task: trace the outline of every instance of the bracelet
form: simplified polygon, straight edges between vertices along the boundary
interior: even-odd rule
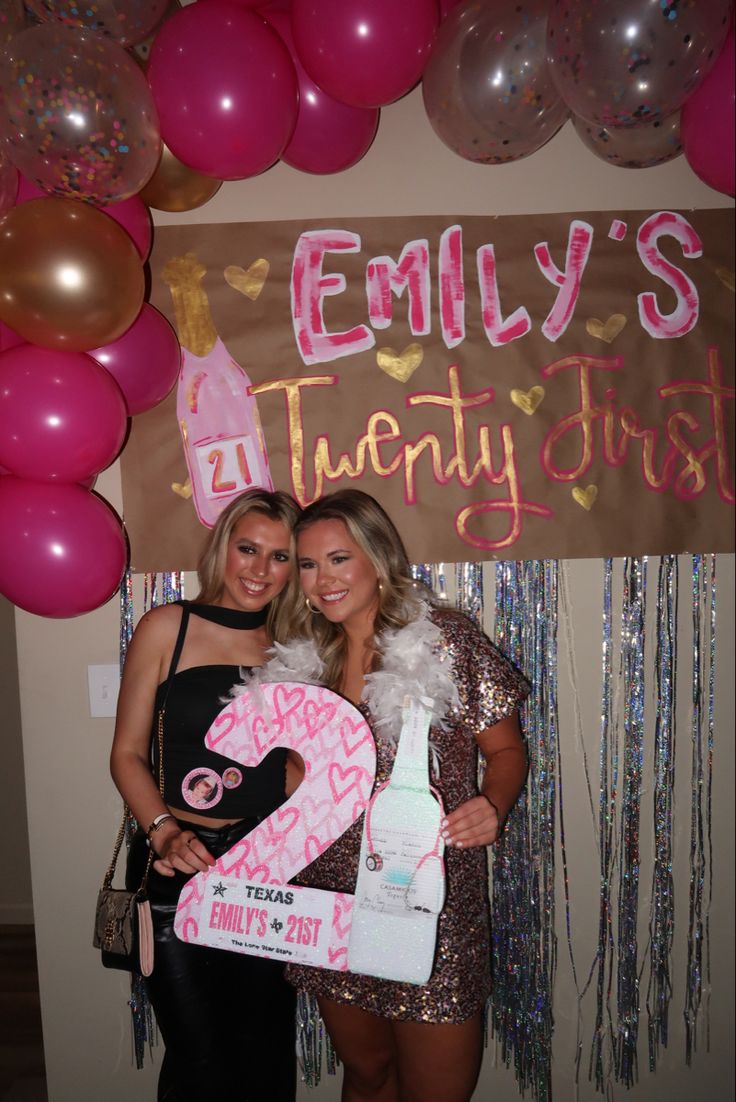
[[[160,814],[154,818],[146,833],[149,840],[152,834],[155,833],[164,822],[170,819],[174,819],[176,817],[168,811]]]

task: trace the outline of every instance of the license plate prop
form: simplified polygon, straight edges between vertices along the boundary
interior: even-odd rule
[[[353,895],[293,886],[287,883],[339,838],[366,809],[375,778],[375,745],[370,727],[356,707],[328,689],[294,682],[267,683],[234,699],[215,718],[205,737],[206,747],[224,756],[223,775],[233,763],[247,767],[257,766],[274,747],[294,749],[304,759],[305,779],[294,794],[206,871],[196,874],[186,884],[180,896],[174,926],[177,936],[186,942],[320,966],[336,970],[346,970]]]

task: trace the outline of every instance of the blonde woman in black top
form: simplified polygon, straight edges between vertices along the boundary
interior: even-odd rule
[[[231,761],[205,748],[204,736],[243,669],[260,666],[273,640],[282,639],[294,585],[293,529],[300,511],[288,494],[251,490],[227,507],[210,533],[199,563],[200,592],[196,600],[157,607],[142,618],[130,643],[121,686],[111,761],[112,778],[143,829],[132,844],[129,869],[132,882],[141,876],[149,842],[158,857],[149,881],[155,940],[154,970],[146,985],[166,1047],[159,1083],[158,1102],[200,1102],[213,1094],[256,1102],[293,1102],[296,1085],[293,993],[278,962],[184,943],[172,931],[179,892],[189,876],[208,867],[284,801],[293,784],[286,750],[277,748],[255,769],[235,769]],[[164,706],[163,765],[164,795],[159,794],[156,714]]]

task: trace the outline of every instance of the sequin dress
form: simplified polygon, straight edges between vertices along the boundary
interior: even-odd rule
[[[351,1004],[386,1018],[457,1024],[476,1014],[490,994],[490,927],[487,852],[484,846],[463,850],[448,847],[445,853],[447,896],[439,921],[435,967],[428,983],[421,986],[390,981],[367,976],[297,965],[287,966],[287,978],[299,988],[341,1003]],[[440,777],[436,783],[448,813],[478,793],[477,778],[478,748],[474,735],[511,714],[529,693],[529,685],[482,633],[461,613],[434,610],[430,615],[442,632],[441,644],[451,661],[461,704],[446,721],[445,731],[433,726],[429,736],[440,757]],[[299,876],[297,883],[354,894],[363,825],[363,816]],[[388,780],[396,752],[390,742],[378,738],[376,785]]]

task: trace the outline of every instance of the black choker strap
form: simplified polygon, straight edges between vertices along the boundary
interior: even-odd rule
[[[251,611],[227,608],[222,606],[187,602],[181,602],[188,605],[190,612],[195,615],[224,627],[233,629],[252,630],[260,627],[265,624],[268,614],[268,605],[257,611]]]

